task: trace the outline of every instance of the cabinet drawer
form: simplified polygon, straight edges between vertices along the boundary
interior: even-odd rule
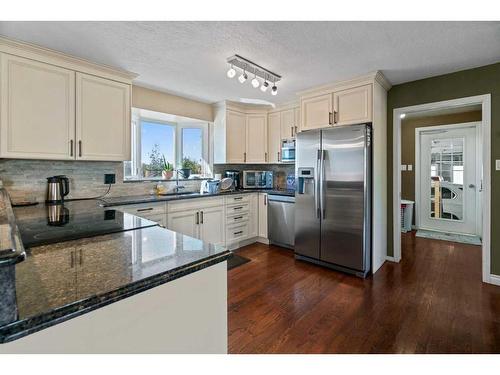
[[[229,206],[226,207],[226,217],[232,216],[236,214],[247,213],[249,210],[249,204],[247,203],[240,203],[242,204],[237,204]]]
[[[233,224],[238,223],[247,222],[249,218],[249,216],[248,211],[247,213],[243,213],[234,215],[228,216],[226,220],[226,223],[228,226]]]
[[[250,194],[244,194],[240,195],[235,195],[227,196],[225,197],[226,201],[226,205],[239,204],[237,203],[249,202]]]
[[[248,236],[248,223],[241,223],[243,224],[232,225],[228,225],[227,229],[226,230],[226,240],[227,242],[231,242],[246,239]]]
[[[194,198],[168,202],[168,212],[175,212],[191,210],[199,210],[210,207],[223,206],[224,202],[223,197],[212,197],[210,198]]]
[[[166,206],[165,202],[157,202],[153,203],[134,204],[114,207],[110,207],[109,209],[113,209],[124,212],[132,214],[137,216],[144,217],[152,215],[162,214],[166,214]]]

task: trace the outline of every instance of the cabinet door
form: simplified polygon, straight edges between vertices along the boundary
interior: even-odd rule
[[[238,112],[227,111],[226,116],[226,157],[227,163],[245,163],[246,132],[246,119],[244,114],[236,113]]]
[[[258,220],[259,220],[258,205],[258,193],[253,193],[255,194],[251,194],[249,202],[249,211],[248,234],[248,238],[250,238],[258,236],[259,225]]]
[[[258,216],[258,222],[259,234],[258,232],[259,237],[267,238],[268,236],[268,221],[267,206],[268,208],[267,201],[267,194],[263,193],[259,193]]]
[[[326,94],[310,98],[303,99],[301,103],[301,114],[302,112],[301,130],[307,130],[328,127],[333,122],[332,115],[333,111],[332,98],[332,94]]]
[[[246,122],[246,163],[263,163],[267,162],[267,115],[263,114],[255,114],[247,115]]]
[[[168,213],[167,224],[167,228],[173,231],[178,232],[191,237],[199,238],[199,215],[198,211],[184,211],[180,212]]]
[[[117,82],[77,72],[76,79],[76,123],[77,145],[77,159],[84,160],[98,160],[121,161],[130,160],[130,131],[131,127],[130,114],[130,85]]]
[[[1,73],[0,105],[1,109],[0,127],[1,131],[0,157],[11,158],[51,159],[68,160],[74,159],[74,147],[75,127],[75,72],[47,64],[1,53],[0,55]]]
[[[334,103],[334,121],[335,125],[343,125],[363,123],[372,121],[372,85],[366,85],[333,93]]]
[[[295,133],[297,133],[300,131],[301,127],[301,122],[300,107],[298,107],[294,109],[295,125]]]
[[[280,112],[269,114],[268,119],[268,163],[277,163],[281,161],[281,117]]]
[[[167,215],[165,214],[143,214],[139,217],[155,222],[162,227],[167,227]]]
[[[200,211],[200,239],[204,241],[212,244],[223,245],[225,239],[224,210],[223,205],[219,207],[214,207],[202,209]]]
[[[282,138],[285,139],[293,139],[295,136],[295,113],[294,109],[289,109],[291,110],[286,110],[281,112],[281,130]]]

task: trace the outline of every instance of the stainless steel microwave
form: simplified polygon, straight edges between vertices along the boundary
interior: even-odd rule
[[[243,171],[243,187],[249,189],[255,188],[256,189],[269,189],[273,188],[273,171]]]
[[[282,140],[281,143],[281,161],[284,162],[295,162],[295,153],[296,141],[294,140]]]

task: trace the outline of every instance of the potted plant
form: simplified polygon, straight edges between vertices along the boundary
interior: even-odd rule
[[[180,170],[183,176],[183,177],[187,179],[191,174],[192,173],[197,174],[201,173],[201,165],[195,161],[189,158],[185,157],[184,157],[182,161],[181,167],[182,167]]]
[[[162,157],[162,178],[165,179],[171,179],[173,176],[173,170],[174,172],[173,164],[172,164],[167,161],[166,160],[164,154]]]

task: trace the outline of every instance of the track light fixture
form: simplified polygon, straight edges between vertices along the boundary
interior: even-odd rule
[[[253,62],[238,55],[233,55],[226,60],[231,66],[227,73],[228,78],[232,78],[236,76],[236,71],[234,67],[241,69],[242,73],[238,77],[239,82],[243,84],[249,78],[247,73],[254,74],[254,76],[251,83],[254,88],[260,88],[262,92],[266,92],[270,86],[270,82],[274,83],[271,89],[271,95],[277,95],[278,90],[276,84],[282,77],[254,63]],[[260,78],[264,81],[261,85],[259,78]]]

